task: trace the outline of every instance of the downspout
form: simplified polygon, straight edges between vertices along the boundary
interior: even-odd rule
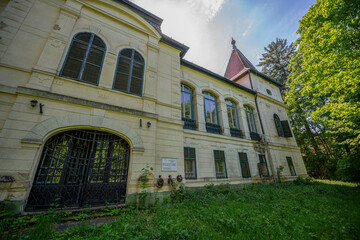
[[[255,99],[255,103],[257,111],[259,118],[261,129],[263,136],[266,147],[267,155],[269,160],[271,171],[272,171],[273,179],[275,183],[277,182],[276,179],[274,170],[273,163],[269,148],[265,133],[263,126],[261,117],[259,109],[257,100],[258,94],[257,90],[256,92]],[[252,89],[253,90],[254,90],[253,88],[250,71],[249,72],[249,78]]]

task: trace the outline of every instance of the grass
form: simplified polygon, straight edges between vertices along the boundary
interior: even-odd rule
[[[134,208],[116,209],[116,219],[107,224],[99,226],[91,226],[85,222],[82,226],[77,227],[61,232],[49,229],[44,222],[48,221],[45,217],[38,219],[36,228],[21,235],[6,236],[15,239],[359,239],[360,233],[360,187],[356,184],[352,184],[324,182],[310,182],[303,180],[277,184],[258,184],[243,186],[236,186],[224,185],[215,187],[211,185],[197,191],[177,191],[176,197],[169,203],[138,211]]]

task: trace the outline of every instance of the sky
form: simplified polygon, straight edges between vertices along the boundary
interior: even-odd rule
[[[161,28],[163,33],[184,44],[190,48],[184,58],[223,76],[232,50],[231,39],[235,38],[237,47],[255,66],[258,64],[265,47],[277,38],[284,38],[288,40],[288,43],[294,42],[298,37],[296,33],[299,26],[299,21],[308,10],[310,6],[314,4],[316,0],[130,0],[134,3],[163,19]],[[262,68],[257,67],[259,71]]]

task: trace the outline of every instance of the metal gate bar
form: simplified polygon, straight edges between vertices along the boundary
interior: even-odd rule
[[[45,143],[40,162],[30,194],[26,209],[44,209],[52,207],[81,207],[85,205],[100,205],[113,202],[122,203],[125,201],[126,190],[129,162],[130,148],[127,142],[118,136],[104,132],[89,130],[74,130],[61,133],[52,137]]]

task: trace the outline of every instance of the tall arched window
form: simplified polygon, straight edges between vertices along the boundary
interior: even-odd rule
[[[238,117],[237,112],[236,105],[233,101],[229,100],[224,100],[226,101],[228,118],[229,123],[230,131],[231,136],[238,137],[242,137],[242,133],[239,126]]]
[[[75,35],[73,39],[69,50],[62,70],[60,76],[66,77],[85,82],[96,85],[98,84],[100,74],[106,49],[106,45],[99,37],[92,33],[80,33]]]
[[[144,69],[144,59],[138,52],[133,49],[123,49],[119,54],[117,66],[115,74],[115,79],[113,87],[114,89],[133,94],[141,96],[142,94],[143,81]]]
[[[246,116],[247,121],[250,133],[250,138],[253,140],[260,141],[260,136],[257,132],[256,124],[253,109],[251,107],[247,106],[245,106]]]
[[[204,107],[206,126],[207,132],[215,133],[220,134],[221,132],[220,125],[219,127],[217,108],[216,97],[210,93],[206,92],[203,92],[204,96]]]
[[[245,106],[246,116],[248,124],[249,130],[250,132],[257,133],[257,130],[254,116],[253,109],[251,107],[247,106]]]
[[[278,135],[279,136],[283,137],[284,135],[283,129],[281,123],[279,116],[276,114],[274,114],[273,117],[274,117],[274,121],[275,125]]]
[[[183,84],[181,84],[181,105],[182,115],[182,119],[184,122],[184,128],[189,129],[195,129],[195,124],[193,110],[193,92],[191,88]]]
[[[237,115],[236,104],[233,102],[229,100],[226,100],[227,110],[228,117],[229,123],[230,128],[238,128],[238,120]]]

